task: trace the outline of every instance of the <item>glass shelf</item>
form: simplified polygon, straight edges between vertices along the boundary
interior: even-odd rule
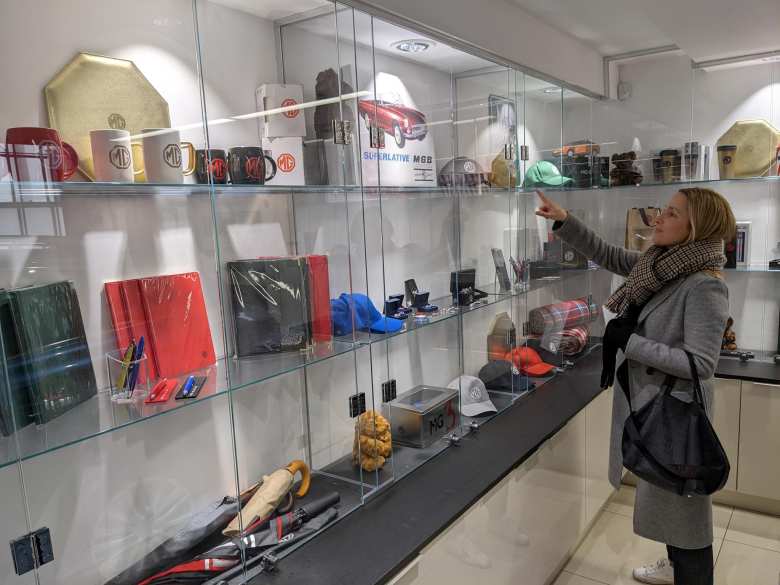
[[[176,400],[172,397],[164,403],[156,404],[143,403],[147,395],[138,393],[132,400],[126,403],[113,402],[107,390],[100,390],[98,394],[44,425],[27,425],[9,437],[0,437],[0,468],[14,463],[18,452],[22,461],[136,424],[227,394],[228,385],[235,392],[275,377],[284,375],[352,351],[355,346],[352,342],[335,341],[331,343],[322,343],[305,352],[287,352],[240,359],[222,358],[213,366],[191,374],[207,376],[207,381],[197,398],[188,400]],[[181,383],[185,379],[185,375],[177,377]]]
[[[163,195],[167,194],[178,195],[185,193],[209,193],[212,187],[207,184],[186,183],[182,184],[83,182],[37,183],[19,182],[14,184],[18,193],[24,196],[49,196],[61,194],[122,195]],[[309,193],[332,193],[359,192],[360,188],[356,186],[278,186],[264,185],[226,184],[228,185],[213,185],[214,192],[227,194],[240,193],[263,194],[286,194],[298,192]]]
[[[439,311],[426,315],[428,320],[419,322],[412,316],[406,319],[402,329],[397,332],[384,334],[361,331],[355,334],[355,344],[364,345],[380,342],[425,328],[459,316],[476,312],[505,301],[525,295],[529,293],[566,280],[585,273],[599,271],[598,267],[584,269],[571,269],[561,270],[561,275],[532,280],[527,289],[508,292],[499,292],[497,283],[476,287],[489,295],[485,298],[468,307],[458,307],[451,304],[452,300],[450,296],[441,297],[428,302],[439,307]],[[352,338],[338,337],[337,341],[345,341]]]
[[[573,187],[557,188],[547,187],[540,189],[546,192],[560,192],[589,191],[600,192],[618,190],[638,190],[650,188],[667,187],[685,188],[687,186],[702,186],[724,184],[765,183],[770,184],[780,182],[780,176],[769,176],[765,177],[752,177],[736,179],[716,179],[693,181],[661,182],[644,182],[638,185],[627,185],[603,187],[599,186],[587,187]],[[517,191],[526,194],[533,194],[538,188],[518,188]]]
[[[308,185],[290,186],[227,184],[213,186],[214,192],[224,195],[241,193],[246,194],[261,194],[321,193],[326,194],[363,193],[370,196],[389,195],[467,196],[533,194],[538,188],[504,188],[485,186],[471,188],[463,187],[414,187],[374,186],[362,187],[355,185]],[[207,184],[175,184],[76,182],[44,183],[17,182],[13,183],[20,196],[51,196],[61,194],[124,195],[180,195],[184,193],[202,193],[211,191],[211,186]],[[724,184],[766,183],[770,184],[780,182],[780,177],[775,176],[734,179],[718,179],[694,181],[662,182],[646,182],[636,185],[553,188],[549,187],[541,188],[546,192],[598,191],[627,190],[666,187],[702,186]]]
[[[754,273],[776,273],[780,274],[780,268],[771,269],[765,264],[763,265],[737,266],[736,268],[724,268],[724,272],[727,273],[734,272],[739,273],[743,272]]]

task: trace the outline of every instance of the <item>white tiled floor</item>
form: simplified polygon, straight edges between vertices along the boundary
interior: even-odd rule
[[[664,545],[634,535],[632,520],[635,488],[624,486],[612,497],[590,532],[553,585],[621,585],[636,584],[631,575],[633,567],[655,561],[666,554]],[[712,547],[716,556],[715,585],[780,585],[780,518],[715,505],[713,514],[715,542]]]

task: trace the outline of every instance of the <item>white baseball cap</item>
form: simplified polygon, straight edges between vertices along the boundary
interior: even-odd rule
[[[460,389],[461,401],[460,408],[463,415],[471,417],[489,413],[496,413],[497,410],[490,398],[484,383],[477,377],[466,375],[461,375],[450,383],[448,387],[452,389]]]

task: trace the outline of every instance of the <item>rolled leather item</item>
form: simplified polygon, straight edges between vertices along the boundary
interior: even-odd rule
[[[296,473],[300,472],[302,476],[302,481],[295,497],[302,497],[307,494],[310,486],[310,472],[307,466],[303,461],[295,460],[286,467],[278,470],[269,475],[264,477],[261,485],[250,500],[239,513],[222,532],[226,536],[231,537],[240,536],[242,527],[245,529],[253,525],[259,520],[271,516],[293,487]]]

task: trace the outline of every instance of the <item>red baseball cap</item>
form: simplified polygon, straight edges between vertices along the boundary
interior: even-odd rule
[[[554,368],[554,366],[543,362],[538,353],[534,349],[525,346],[521,347],[516,347],[506,354],[506,360],[511,360],[520,371],[530,376],[544,376],[550,373]]]

